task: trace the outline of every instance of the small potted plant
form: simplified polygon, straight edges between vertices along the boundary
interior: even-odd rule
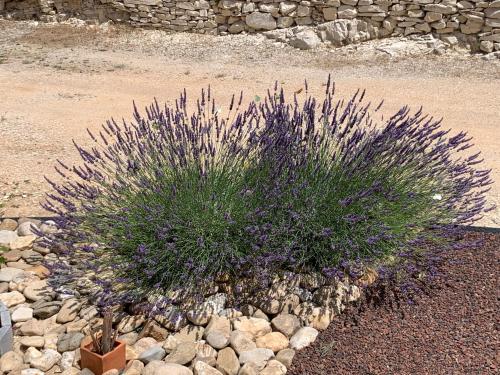
[[[117,333],[112,327],[113,314],[111,310],[106,310],[103,315],[103,324],[101,332],[91,329],[89,338],[83,340],[80,348],[81,356],[81,368],[87,368],[92,371],[95,375],[100,375],[107,371],[114,369],[121,370],[126,366],[126,347],[124,343],[116,339]]]

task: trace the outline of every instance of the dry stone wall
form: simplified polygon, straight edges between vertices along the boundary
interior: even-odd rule
[[[301,0],[218,0],[57,0],[26,0],[22,1],[0,0],[0,13],[8,14],[15,18],[30,18],[37,17],[42,20],[51,21],[61,20],[67,17],[72,16],[103,21],[109,19],[139,27],[149,27],[177,31],[186,31],[211,34],[219,34],[264,31],[308,25],[314,26],[337,20],[348,20],[340,22],[348,35],[351,28],[367,33],[369,39],[391,36],[431,33],[441,38],[454,38],[468,45],[474,50],[480,49],[486,52],[500,50],[500,0]],[[340,39],[339,44],[367,40],[367,36],[358,38],[354,36]],[[320,28],[319,37],[323,35]]]

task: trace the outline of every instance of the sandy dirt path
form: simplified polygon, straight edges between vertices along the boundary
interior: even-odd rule
[[[493,178],[497,181],[489,195],[490,201],[500,204],[500,63],[486,62],[457,53],[437,57],[424,54],[405,55],[397,59],[387,59],[383,54],[375,56],[369,46],[346,52],[352,54],[352,63],[346,58],[345,49],[339,52],[326,51],[306,52],[282,47],[257,37],[227,38],[227,44],[219,37],[197,39],[192,36],[172,36],[122,31],[86,35],[82,29],[32,26],[19,29],[19,24],[0,22],[0,118],[0,194],[4,216],[40,215],[44,213],[38,203],[48,189],[43,176],[55,176],[52,167],[57,158],[70,163],[78,159],[70,140],[85,144],[88,140],[85,128],[96,129],[109,117],[130,119],[133,99],[141,109],[155,98],[171,104],[185,86],[192,98],[201,88],[210,84],[223,108],[232,93],[243,89],[250,100],[257,94],[262,97],[276,79],[291,93],[303,86],[303,80],[308,79],[311,93],[320,94],[327,76],[330,72],[336,81],[339,95],[348,96],[359,88],[366,88],[368,98],[378,101],[385,97],[384,113],[388,115],[407,103],[416,110],[421,104],[427,112],[444,119],[443,126],[457,131],[466,130],[474,137],[477,147],[483,152],[487,167],[493,169]],[[497,208],[479,224],[500,226],[500,213]],[[138,36],[144,38],[143,43],[137,41]]]

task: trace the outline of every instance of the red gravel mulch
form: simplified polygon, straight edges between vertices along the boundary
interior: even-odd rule
[[[413,304],[405,302],[394,304],[389,298],[377,306],[365,306],[361,309],[353,308],[337,318],[318,338],[312,346],[298,352],[288,375],[393,374],[431,374],[499,374],[500,342],[498,331],[500,326],[499,281],[500,235],[477,233],[467,233],[465,239],[483,239],[482,247],[456,250],[445,252],[440,268],[440,276],[434,280],[428,293],[418,296]]]

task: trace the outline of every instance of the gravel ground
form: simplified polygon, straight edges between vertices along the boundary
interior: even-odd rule
[[[314,345],[299,352],[296,356],[289,375],[362,374],[434,374],[498,374],[500,356],[499,352],[500,344],[498,328],[500,306],[498,297],[499,285],[499,265],[500,235],[471,233],[466,235],[466,240],[484,240],[481,246],[476,248],[471,247],[444,253],[439,279],[431,285],[427,293],[417,298],[414,303],[393,304],[393,299],[387,299],[377,306],[363,306],[360,311],[354,309],[335,320],[326,331],[321,333]]]

